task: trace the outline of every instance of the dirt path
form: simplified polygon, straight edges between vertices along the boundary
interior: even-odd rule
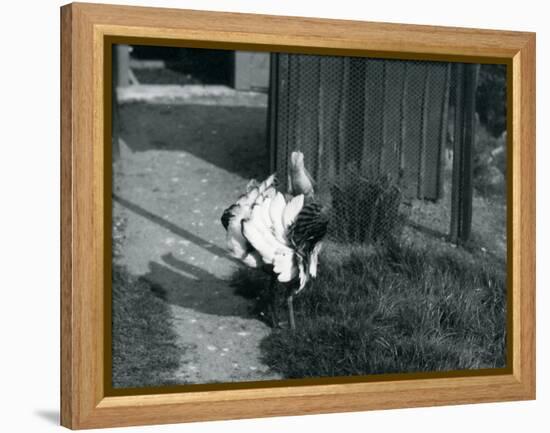
[[[127,217],[126,240],[122,262],[132,274],[147,278],[171,307],[173,328],[179,337],[179,345],[183,348],[181,362],[174,381],[178,383],[200,383],[278,379],[260,360],[259,342],[271,331],[266,325],[249,314],[250,301],[236,295],[227,281],[238,265],[226,253],[224,247],[224,231],[218,219],[230,200],[237,197],[247,181],[244,177],[226,170],[186,151],[152,149],[133,153],[123,145],[121,149],[121,165],[115,175],[114,213],[123,212]]]

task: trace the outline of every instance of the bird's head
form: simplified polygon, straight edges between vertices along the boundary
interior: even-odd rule
[[[289,186],[289,192],[293,195],[302,194],[307,197],[313,197],[314,193],[314,183],[311,176],[305,167],[303,153],[299,151],[292,151],[290,159]]]
[[[302,152],[298,151],[293,151],[291,154],[291,169],[296,170],[302,170],[305,168],[304,165],[304,156]]]

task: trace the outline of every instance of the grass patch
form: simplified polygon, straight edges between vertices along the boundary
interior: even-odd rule
[[[166,304],[161,298],[163,294],[158,288],[153,287],[146,281],[130,275],[124,267],[114,264],[112,278],[112,382],[114,388],[122,388],[165,385],[173,383],[173,373],[178,367],[182,349],[177,345],[176,336],[170,324],[171,314]]]
[[[264,361],[273,369],[290,378],[359,375],[504,367],[506,362],[506,283],[504,263],[486,255],[473,255],[461,249],[437,251],[410,246],[392,244],[387,248],[347,247],[331,244],[322,255],[319,275],[313,284],[295,299],[297,330],[293,332],[287,329],[277,329],[262,342]],[[241,271],[237,282],[248,284],[249,295],[266,304],[269,297],[266,293],[264,277],[254,272]],[[286,318],[285,304],[276,302],[280,316]]]

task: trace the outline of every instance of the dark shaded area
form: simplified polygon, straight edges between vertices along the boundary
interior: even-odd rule
[[[231,284],[236,294],[245,298],[253,301],[250,312],[269,326],[273,328],[286,325],[287,316],[285,308],[286,304],[286,298],[289,289],[280,283],[273,281],[271,275],[261,270],[241,267],[232,275]]]
[[[147,68],[143,69],[133,69],[132,71],[140,84],[151,85],[192,85],[203,84],[200,80],[189,74],[183,74],[175,70],[164,68]]]
[[[202,268],[178,259],[171,253],[162,256],[163,263],[149,262],[149,272],[139,278],[150,286],[154,295],[170,304],[192,309],[199,312],[221,316],[239,316],[249,318],[250,314],[248,303],[244,299],[240,301],[235,299],[234,292],[228,285],[226,281],[219,278]],[[181,272],[176,272],[170,268],[174,268]]]
[[[481,122],[494,137],[500,136],[506,129],[507,101],[507,80],[506,65],[500,65],[482,64],[480,67],[478,87],[476,95],[476,108]]]
[[[277,329],[261,343],[266,363],[275,370],[290,378],[483,369],[506,367],[506,280],[504,263],[489,256],[473,255],[459,249],[439,252],[395,244],[385,249],[332,246],[332,251],[325,252],[321,258],[319,277],[295,299],[296,331]],[[259,288],[256,298],[261,299],[264,282],[248,283],[249,289]],[[279,317],[286,317],[286,308],[279,304]],[[256,279],[258,274],[251,273],[247,279]],[[239,279],[246,282],[242,274]]]
[[[191,48],[161,47],[151,46],[133,46],[132,57],[139,59],[147,59],[164,60],[167,68],[180,74],[187,75],[197,84],[220,84],[229,85],[233,84],[234,51]],[[173,84],[173,82],[158,82],[159,77],[150,76],[158,81],[153,84]]]
[[[165,385],[174,383],[174,373],[179,366],[179,361],[183,348],[177,345],[177,337],[172,328],[170,321],[171,313],[167,304],[157,296],[158,291],[142,278],[137,278],[130,274],[123,266],[113,265],[112,276],[112,382],[114,388],[124,388]]]
[[[185,151],[228,171],[239,175],[246,179],[263,177],[269,172],[269,156],[266,141],[266,107],[241,107],[186,105],[161,105],[137,103],[120,105],[120,136],[132,151],[163,150]]]
[[[479,116],[480,123],[495,137],[500,136],[506,129],[507,97],[507,78],[506,65],[492,64],[481,64],[478,77],[478,82],[476,94],[476,111]],[[450,107],[456,107],[456,75],[452,74],[451,80]]]

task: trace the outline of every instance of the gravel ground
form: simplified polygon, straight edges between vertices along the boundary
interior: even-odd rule
[[[115,171],[114,190],[114,215],[126,214],[125,246],[118,260],[132,275],[143,278],[162,293],[171,314],[170,321],[184,350],[175,379],[176,383],[199,383],[245,381],[279,378],[261,362],[259,344],[271,330],[250,313],[251,301],[235,294],[228,281],[238,266],[225,252],[224,231],[219,219],[224,209],[238,197],[250,177],[260,177],[267,174],[267,150],[265,144],[265,109],[194,106],[170,106],[139,104],[128,104],[121,107],[121,157]]]

